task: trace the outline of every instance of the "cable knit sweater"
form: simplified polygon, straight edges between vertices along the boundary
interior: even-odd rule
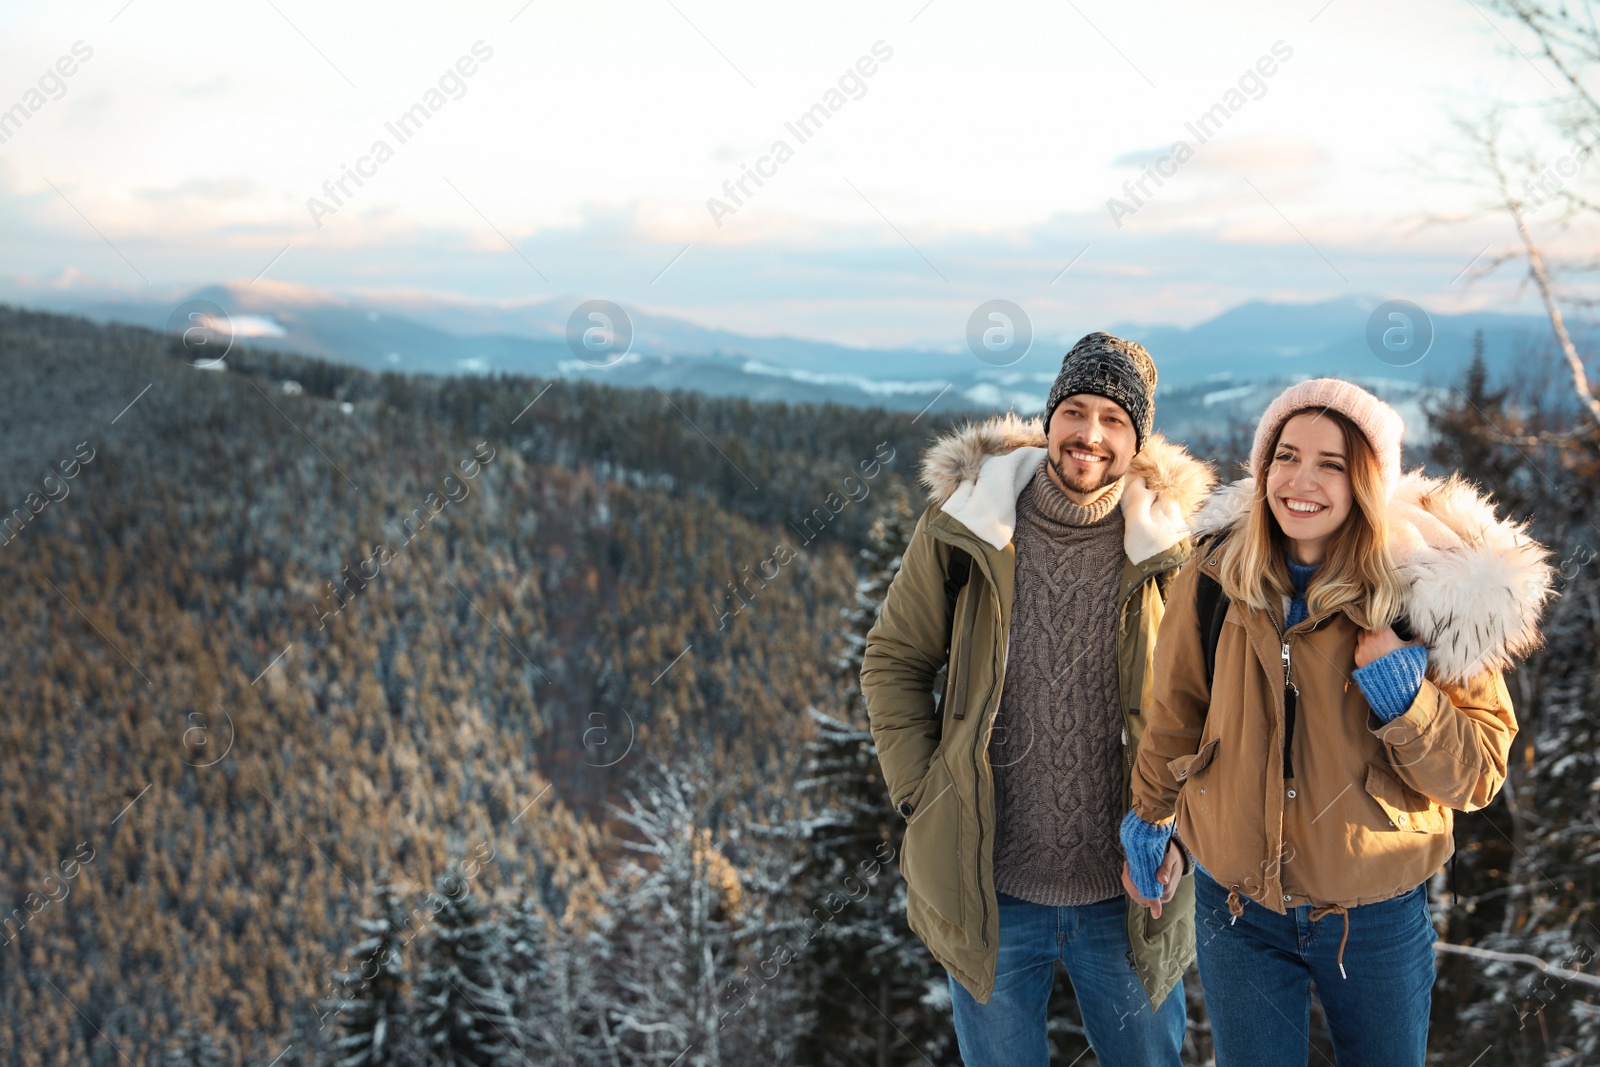
[[[1122,852],[1117,832],[1122,812],[1123,746],[1117,656],[1117,593],[1124,557],[1124,524],[1119,502],[1124,482],[1119,479],[1088,507],[1075,505],[1056,485],[1043,462],[1017,500],[1015,591],[1001,701],[988,751],[995,778],[997,821],[994,856],[996,889],[1010,895],[1046,905],[1084,905],[1121,894]]]

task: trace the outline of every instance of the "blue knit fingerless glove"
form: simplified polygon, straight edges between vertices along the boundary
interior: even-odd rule
[[[1175,822],[1158,825],[1147,822],[1130,810],[1121,824],[1120,835],[1128,863],[1130,875],[1139,893],[1147,899],[1156,900],[1161,898],[1165,889],[1155,876],[1165,857],[1169,840],[1175,827]]]
[[[1427,662],[1427,650],[1423,645],[1408,644],[1381,657],[1366,666],[1354,670],[1353,675],[1377,718],[1386,724],[1404,713],[1414,701],[1424,678]]]

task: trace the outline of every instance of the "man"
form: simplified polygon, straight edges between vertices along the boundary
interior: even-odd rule
[[[1187,519],[1213,482],[1210,469],[1152,432],[1156,370],[1144,347],[1098,331],[1085,336],[1066,354],[1039,424],[1004,415],[936,441],[921,469],[932,503],[919,520],[868,640],[860,680],[891,801],[908,822],[899,862],[907,883],[907,922],[949,973],[957,1038],[967,1067],[1047,1065],[1046,1009],[1058,956],[1066,963],[1096,1057],[1107,1065],[1177,1065],[1187,1016],[1181,974],[1194,957],[1192,864],[1175,844],[1163,863],[1164,900],[1140,903],[1124,896],[1119,824],[1130,803],[1129,772],[1152,685],[1151,662],[1167,585],[1188,551]],[[935,675],[949,664],[942,701],[934,703]]]

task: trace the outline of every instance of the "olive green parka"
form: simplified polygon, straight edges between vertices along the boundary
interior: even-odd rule
[[[982,1004],[994,990],[999,934],[993,863],[996,809],[988,746],[1002,692],[1014,589],[1016,501],[1046,453],[1040,422],[1007,415],[952,433],[930,447],[920,471],[932,503],[920,518],[867,641],[860,681],[890,800],[908,820],[899,863],[907,884],[907,922],[939,962]],[[1124,811],[1132,801],[1127,781],[1153,692],[1152,660],[1168,583],[1189,552],[1187,521],[1213,483],[1209,468],[1158,435],[1153,435],[1130,464],[1119,506],[1124,516],[1125,552],[1119,588],[1120,635],[1118,661],[1124,732]],[[1193,883],[1187,876],[1158,920],[1130,900],[1126,920],[1133,960],[1155,1010],[1194,958]],[[972,556],[970,575],[951,610],[945,589],[952,553],[958,547]],[[948,663],[948,673],[937,711],[934,690],[936,675]]]

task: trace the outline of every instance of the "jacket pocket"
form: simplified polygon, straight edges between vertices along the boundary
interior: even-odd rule
[[[963,921],[961,865],[964,861],[960,845],[961,801],[942,755],[936,755],[913,795],[913,811],[908,821],[900,853],[900,869],[909,889],[920,897],[949,923],[959,926]]]
[[[1126,921],[1133,962],[1147,993],[1154,999],[1164,999],[1196,957],[1195,900],[1194,876],[1181,877],[1174,899],[1163,905],[1160,919],[1151,918],[1147,909],[1129,900]]]
[[[1447,828],[1446,813],[1442,806],[1407,786],[1391,770],[1369,763],[1365,783],[1366,790],[1378,804],[1387,817],[1391,827],[1397,831],[1420,833],[1443,833]]]
[[[1167,762],[1166,766],[1178,784],[1180,788],[1190,779],[1197,776],[1212,763],[1221,738],[1215,738],[1202,746],[1197,753],[1176,758]]]

